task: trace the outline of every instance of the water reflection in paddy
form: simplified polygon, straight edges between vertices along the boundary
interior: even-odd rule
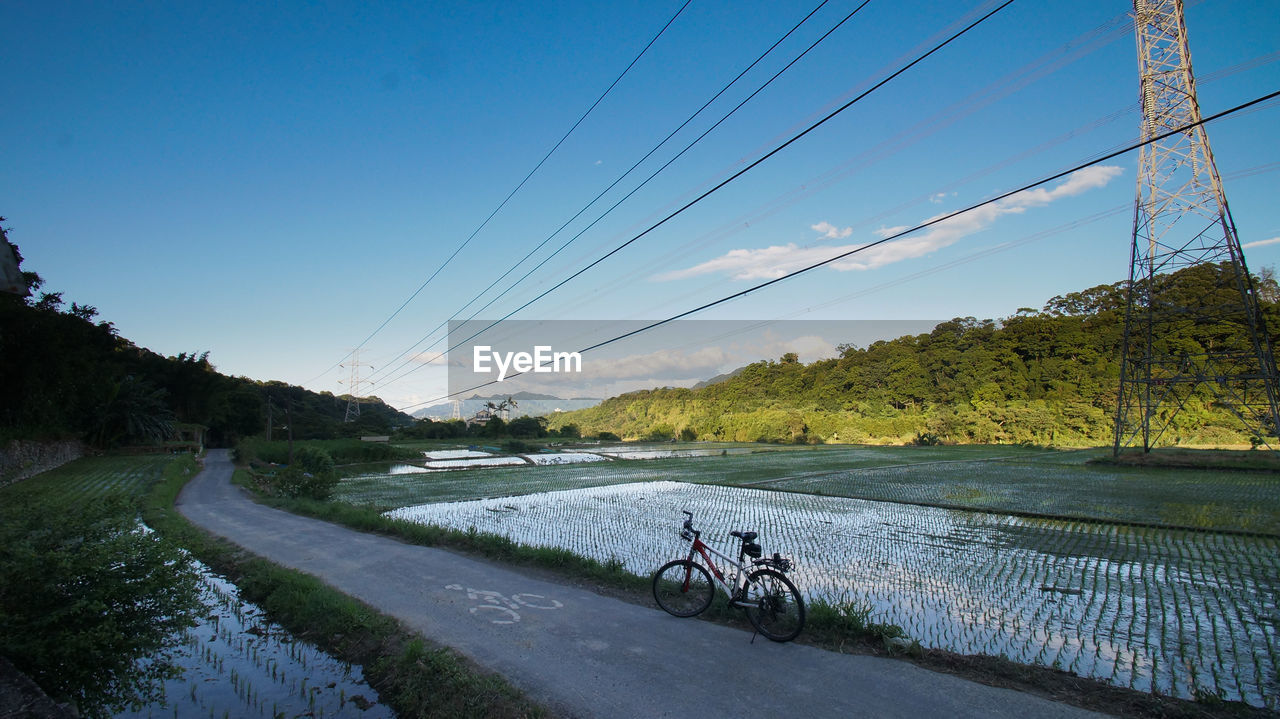
[[[186,631],[183,644],[175,651],[174,662],[183,669],[183,676],[164,682],[164,700],[117,714],[117,719],[180,717],[327,717],[351,719],[390,719],[395,714],[380,702],[377,693],[364,680],[360,667],[339,661],[309,643],[296,639],[280,626],[266,619],[260,608],[239,598],[237,587],[200,566],[202,583],[201,597],[207,611],[196,626]]]
[[[898,624],[924,645],[969,654],[1004,655],[1016,661],[1051,666],[1146,691],[1155,690],[1190,698],[1198,688],[1274,709],[1277,705],[1277,590],[1280,583],[1280,543],[1273,539],[1070,521],[1056,521],[842,498],[660,481],[404,508],[388,515],[423,522],[500,534],[526,544],[561,547],[603,560],[618,558],[628,570],[645,576],[664,560],[688,551],[677,535],[684,508],[693,512],[705,539],[725,550],[730,529],[758,530],[765,552],[779,551],[797,561],[796,582],[812,598],[872,606],[876,620]]]

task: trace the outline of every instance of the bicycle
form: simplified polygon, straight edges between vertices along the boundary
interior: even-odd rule
[[[802,631],[805,620],[805,607],[799,591],[784,574],[793,568],[792,562],[776,553],[763,559],[761,546],[755,542],[758,534],[752,531],[731,531],[730,536],[740,539],[739,557],[735,560],[701,541],[699,530],[694,529],[692,512],[683,511],[686,516],[680,538],[692,542],[688,557],[667,562],[654,573],[652,584],[654,598],[662,609],[676,617],[691,617],[702,613],[711,605],[715,592],[712,576],[724,586],[731,606],[742,608],[756,631],[772,641],[783,642],[792,640]],[[727,580],[710,556],[718,557],[731,566],[731,577]],[[707,567],[694,560],[695,554],[700,554]],[[744,564],[745,557],[750,557],[750,565]]]

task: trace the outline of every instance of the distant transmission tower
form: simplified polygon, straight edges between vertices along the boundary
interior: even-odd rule
[[[1252,280],[1249,275],[1204,127],[1200,125],[1141,148],[1140,155],[1114,452],[1137,446],[1148,452],[1169,430],[1176,416],[1194,394],[1232,412],[1256,438],[1275,437],[1279,423],[1277,370]],[[1181,0],[1134,0],[1144,140],[1201,121]],[[1203,343],[1187,342],[1192,328]],[[1174,272],[1200,267],[1175,279]]]
[[[360,367],[369,365],[359,362],[359,348],[352,350],[350,362],[339,366],[345,368],[350,367],[349,379],[345,381],[349,390],[349,397],[343,422],[352,422],[360,416],[360,387],[363,382],[360,377]]]

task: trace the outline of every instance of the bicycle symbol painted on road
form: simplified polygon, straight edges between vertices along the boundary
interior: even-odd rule
[[[516,593],[508,597],[496,591],[479,590],[456,584],[451,584],[444,587],[449,590],[465,592],[470,600],[483,602],[469,609],[472,614],[480,615],[481,611],[488,612],[491,617],[496,612],[498,616],[490,620],[493,624],[513,624],[520,621],[520,615],[516,610],[522,608],[549,610],[562,608],[563,604],[557,600],[548,598],[542,595],[527,593]]]

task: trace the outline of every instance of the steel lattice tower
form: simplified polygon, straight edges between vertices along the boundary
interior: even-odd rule
[[[1140,154],[1114,451],[1140,446],[1147,452],[1170,430],[1175,417],[1193,397],[1230,410],[1255,437],[1275,437],[1279,425],[1277,371],[1251,276],[1248,272],[1209,143],[1198,105],[1181,0],[1134,0],[1140,78],[1143,141],[1189,126],[1141,149]]]
[[[359,349],[357,348],[351,351],[351,362],[339,366],[345,368],[350,366],[350,375],[346,383],[349,390],[349,397],[343,422],[354,422],[360,415],[360,386],[364,381],[360,379],[359,367],[369,365],[359,362]]]

